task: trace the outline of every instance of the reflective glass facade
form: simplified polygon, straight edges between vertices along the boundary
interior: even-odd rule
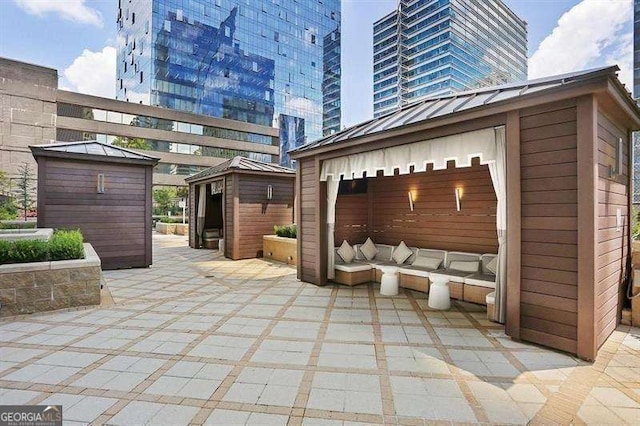
[[[293,139],[302,141],[315,139],[340,129],[340,0],[141,0],[134,2],[120,0],[118,22],[117,99],[138,102],[200,114],[232,119],[280,128],[280,120],[304,119],[303,133]]]
[[[499,0],[400,0],[398,9],[374,23],[374,116],[379,116],[409,103],[430,96],[523,80],[527,77],[527,25]]]

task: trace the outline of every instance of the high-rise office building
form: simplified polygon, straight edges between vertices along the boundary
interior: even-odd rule
[[[142,0],[134,2],[120,0],[118,18],[117,99],[280,128],[282,150],[340,130],[340,0]],[[281,162],[287,162],[286,152],[281,152]]]
[[[425,97],[527,79],[527,25],[500,0],[400,0],[397,9],[374,23],[374,116],[379,116]]]

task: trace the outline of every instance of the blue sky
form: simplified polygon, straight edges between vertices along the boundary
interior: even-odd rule
[[[12,58],[59,69],[61,87],[108,97],[113,96],[115,85],[115,52],[113,48],[116,34],[116,0],[0,0],[0,56]],[[632,45],[632,0],[505,0],[506,4],[528,23],[529,37],[530,77],[550,75],[618,62],[623,69],[620,77],[630,88]],[[342,0],[343,46],[343,124],[348,126],[372,117],[372,23],[395,8],[398,0]]]

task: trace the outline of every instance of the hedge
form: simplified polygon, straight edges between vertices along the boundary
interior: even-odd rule
[[[0,222],[0,229],[6,229],[10,230],[15,229],[35,229],[37,225],[37,222],[33,221],[15,221],[11,222]]]
[[[297,238],[297,228],[295,224],[291,224],[293,225],[274,226],[274,231],[276,235],[280,237],[291,238]]]
[[[160,220],[160,222],[164,223],[175,224],[182,224],[182,217],[162,217]],[[185,218],[185,224],[188,224],[188,218]]]
[[[36,240],[28,240],[0,241],[0,264],[23,263],[65,260],[82,259],[85,257],[83,244],[83,237],[80,231],[74,230],[57,230],[48,241]]]

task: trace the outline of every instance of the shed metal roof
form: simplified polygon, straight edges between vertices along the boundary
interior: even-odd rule
[[[240,156],[237,156],[220,164],[209,168],[190,176],[185,179],[186,182],[192,182],[214,177],[230,172],[235,171],[258,172],[291,175],[295,175],[295,171],[296,170],[271,163],[266,163],[261,161],[255,160]]]
[[[106,161],[131,160],[129,161],[156,163],[160,160],[158,158],[143,154],[124,148],[107,144],[97,141],[81,141],[36,145],[30,147],[34,156],[43,155],[52,155],[62,157],[67,156],[77,158],[88,156],[95,158],[102,157]]]
[[[290,153],[302,153],[316,148],[330,146],[348,140],[446,116],[450,116],[467,111],[545,91],[601,76],[610,75],[614,76],[619,69],[616,65],[549,77],[454,93],[442,96],[428,98],[384,115],[353,126],[334,134],[291,150]]]

